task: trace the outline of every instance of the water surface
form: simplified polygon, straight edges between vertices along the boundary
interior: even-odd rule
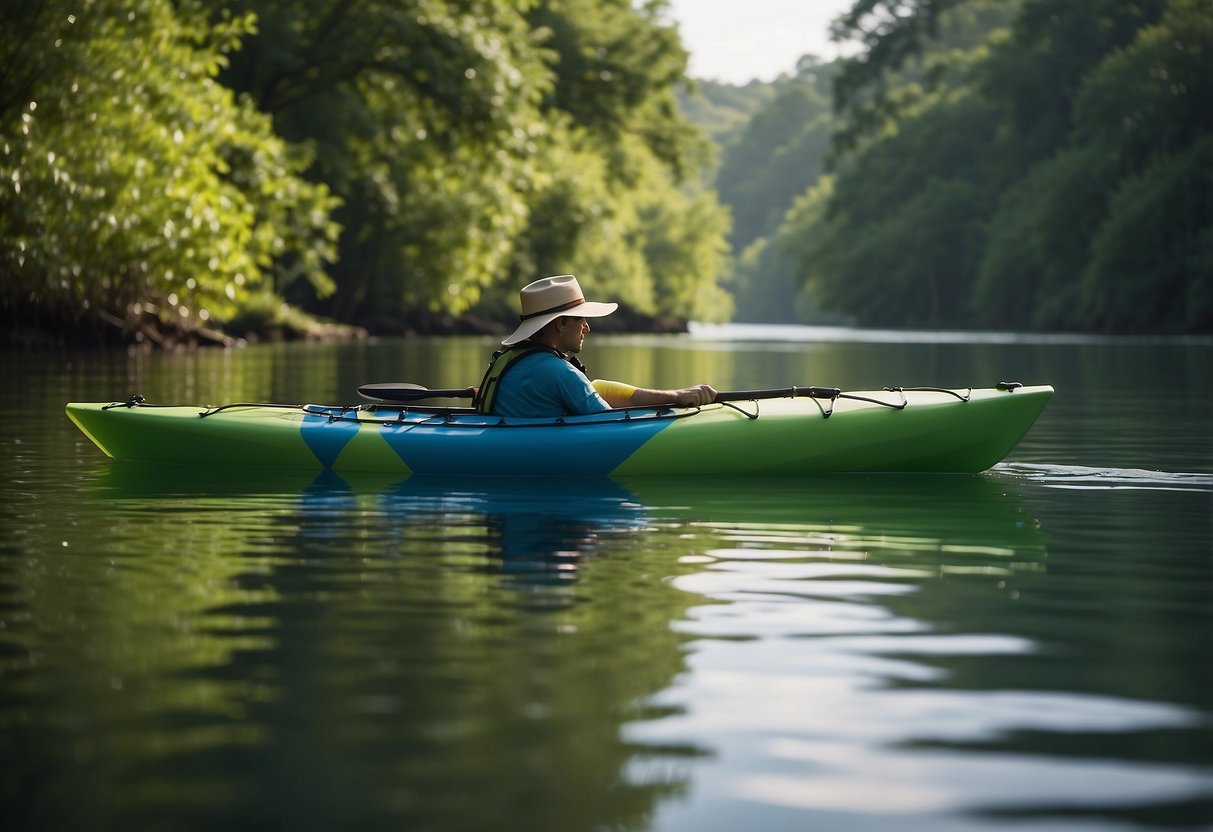
[[[350,480],[116,465],[103,458],[62,414],[67,400],[122,400],[135,391],[156,402],[215,404],[233,401],[352,402],[358,383],[395,380],[458,388],[478,381],[492,342],[469,337],[344,345],[282,345],[171,355],[45,352],[4,353],[0,561],[0,788],[7,828],[217,828],[786,830],[1185,829],[1213,824],[1213,384],[1210,342],[1008,336],[703,328],[686,337],[592,337],[584,357],[597,375],[666,386],[709,380],[722,390],[812,384],[857,388],[1053,383],[1058,395],[1009,460],[981,477],[840,476],[795,483],[776,481],[583,481],[547,471],[532,481]]]

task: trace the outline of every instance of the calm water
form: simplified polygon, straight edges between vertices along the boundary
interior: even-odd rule
[[[808,482],[317,481],[133,468],[108,463],[63,417],[63,403],[144,395],[151,401],[212,404],[234,401],[350,402],[364,381],[412,381],[438,387],[477,383],[492,344],[478,338],[265,347],[181,355],[26,352],[0,354],[5,421],[0,437],[0,787],[5,828],[543,830],[1094,830],[1210,828],[1213,804],[1213,343],[837,332],[728,329],[660,339],[593,336],[585,357],[595,374],[664,386],[710,380],[720,389],[813,384],[858,388],[891,385],[987,386],[1001,380],[1055,384],[1059,394],[1009,461],[980,477],[831,477]]]

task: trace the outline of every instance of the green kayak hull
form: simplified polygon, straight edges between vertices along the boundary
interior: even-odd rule
[[[399,475],[486,476],[730,476],[797,477],[846,472],[977,473],[1001,461],[1023,438],[1053,395],[1052,386],[958,390],[917,389],[845,392],[836,397],[783,397],[688,408],[629,409],[593,415],[540,420],[491,418],[462,408],[237,404],[214,408],[150,405],[143,402],[67,404],[67,415],[101,450],[116,460],[194,466]]]

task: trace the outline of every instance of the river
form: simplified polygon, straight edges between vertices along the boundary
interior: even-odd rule
[[[54,350],[0,352],[5,425],[0,435],[0,785],[6,828],[544,830],[1098,830],[1211,828],[1213,809],[1213,341],[725,326],[674,336],[591,335],[584,358],[595,375],[663,387],[706,381],[723,390],[787,386],[990,386],[1000,381],[1054,384],[1057,396],[1007,461],[981,476],[841,476],[785,481],[600,482],[562,479],[548,471],[529,481],[301,482],[260,472],[152,471],[110,463],[63,415],[66,401],[120,401],[137,392],[156,403],[215,404],[237,401],[353,403],[359,383],[396,380],[453,388],[478,383],[493,342],[472,337],[281,345],[170,354]]]

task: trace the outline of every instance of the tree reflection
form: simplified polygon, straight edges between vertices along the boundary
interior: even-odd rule
[[[107,467],[96,499],[84,507],[94,528],[109,520],[92,553],[141,578],[112,590],[101,621],[84,623],[79,649],[63,648],[58,668],[40,676],[41,684],[67,691],[66,674],[119,675],[141,696],[97,701],[89,688],[65,702],[38,704],[42,725],[60,718],[64,708],[88,713],[88,733],[99,750],[77,803],[107,823],[249,826],[259,818],[302,828],[338,825],[453,829],[644,828],[658,802],[687,788],[687,762],[702,752],[685,743],[650,747],[625,736],[628,723],[664,716],[644,704],[683,670],[682,638],[667,626],[693,600],[649,576],[664,531],[651,538],[642,507],[612,483],[483,488],[417,480],[395,483],[243,477],[118,464]],[[22,769],[30,786],[70,754],[70,743],[39,746],[46,728],[31,730]],[[40,798],[36,787],[28,792],[29,818],[63,819],[63,809]],[[85,584],[65,587],[60,601],[80,615]],[[204,577],[205,592],[179,587],[185,574]],[[122,658],[137,650],[141,660],[132,666]]]

